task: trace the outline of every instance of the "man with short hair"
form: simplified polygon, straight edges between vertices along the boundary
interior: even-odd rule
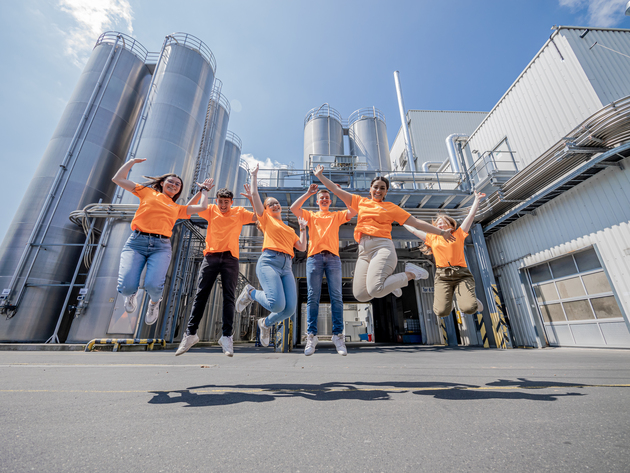
[[[217,190],[216,200],[217,204],[209,204],[207,209],[197,214],[208,221],[204,259],[199,271],[198,287],[193,304],[192,311],[186,332],[176,352],[176,356],[183,354],[199,341],[197,331],[205,310],[208,298],[218,275],[221,275],[223,295],[223,318],[222,335],[218,342],[227,356],[233,356],[233,324],[235,309],[235,293],[239,272],[239,237],[243,225],[253,223],[257,220],[256,214],[240,206],[232,207],[233,199],[233,194],[227,187]],[[240,194],[252,201],[252,196],[249,184],[244,184],[245,192]]]
[[[326,276],[331,303],[333,342],[338,353],[344,356],[347,354],[343,332],[342,269],[339,254],[339,227],[350,220],[357,212],[352,209],[342,211],[330,212],[331,199],[328,189],[318,190],[318,184],[311,184],[307,192],[295,201],[290,208],[293,214],[306,220],[309,228],[309,237],[306,270],[308,294],[307,303],[307,337],[305,351],[305,355],[309,356],[313,354],[318,341],[317,336],[317,322],[322,283],[324,272]],[[301,208],[308,198],[317,193],[316,202],[320,210],[316,212],[310,212]]]

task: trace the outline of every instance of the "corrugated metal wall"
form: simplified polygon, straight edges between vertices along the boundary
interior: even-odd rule
[[[606,81],[602,78],[616,68],[629,69],[630,61],[621,55],[613,53],[605,58],[598,49],[588,50],[596,36],[604,43],[609,42],[624,48],[621,52],[630,54],[630,33],[610,30],[592,31],[583,39],[578,38],[584,29],[561,29],[544,46],[488,115],[486,119],[473,134],[468,144],[469,150],[477,150],[479,155],[493,149],[506,135],[511,149],[515,150],[520,170],[531,163],[575,127],[611,101],[630,94],[630,72],[623,78],[613,81]],[[624,38],[623,44],[612,39],[617,37]]]
[[[449,158],[445,142],[446,138],[453,133],[470,134],[475,130],[486,116],[487,112],[438,111],[414,110],[408,110],[407,116],[411,121],[410,132],[413,150],[417,160],[417,170],[420,171],[423,163],[429,161],[443,161]],[[398,160],[404,148],[404,142],[403,135],[399,131],[390,151],[391,158]]]
[[[537,334],[536,323],[537,313],[528,300],[527,295],[528,289],[521,280],[519,268],[536,264],[591,245],[596,245],[626,316],[630,315],[630,158],[622,161],[624,169],[613,168],[605,170],[536,210],[536,214],[524,217],[494,234],[486,241],[495,273],[501,285],[517,344],[528,346],[544,346],[543,334]]]

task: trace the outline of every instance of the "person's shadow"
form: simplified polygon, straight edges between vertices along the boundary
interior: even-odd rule
[[[366,401],[391,401],[391,394],[410,392],[416,395],[430,396],[443,400],[477,400],[492,399],[554,401],[561,397],[586,395],[578,392],[557,393],[535,393],[531,391],[553,388],[576,389],[588,387],[588,385],[535,381],[520,378],[516,380],[500,380],[481,386],[458,383],[434,382],[351,382],[343,383],[335,382],[320,384],[264,384],[212,385],[197,386],[175,391],[153,391],[154,396],[148,403],[153,404],[171,404],[182,403],[187,407],[221,406],[246,402],[267,402],[283,398],[301,398],[313,401],[334,401],[343,400]]]

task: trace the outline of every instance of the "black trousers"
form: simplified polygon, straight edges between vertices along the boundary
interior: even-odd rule
[[[222,331],[224,336],[228,336],[232,335],[235,309],[235,292],[237,284],[239,271],[239,260],[232,255],[229,251],[217,253],[209,253],[205,255],[199,272],[198,283],[198,287],[193,304],[193,308],[188,325],[187,332],[190,336],[196,334],[201,320],[203,316],[210,293],[218,275],[221,275],[223,294],[223,322]]]

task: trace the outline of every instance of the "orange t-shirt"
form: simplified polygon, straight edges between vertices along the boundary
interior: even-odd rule
[[[371,199],[356,195],[352,195],[352,202],[350,207],[358,212],[357,223],[354,234],[355,240],[359,243],[362,234],[391,239],[391,224],[395,221],[402,224],[410,217],[410,213],[396,205],[390,202],[376,202]]]
[[[168,237],[172,236],[172,230],[175,224],[178,219],[188,219],[191,217],[187,213],[187,206],[178,204],[165,194],[148,187],[144,187],[137,183],[133,194],[140,198],[140,204],[131,223],[131,229],[149,233],[159,234]]]
[[[302,218],[307,221],[309,228],[308,257],[320,253],[325,250],[339,256],[339,227],[348,221],[347,216],[347,211],[338,211],[334,212],[326,211],[322,211],[312,212],[302,209]]]
[[[262,215],[258,217],[261,226],[264,232],[263,250],[268,249],[289,254],[292,258],[294,255],[293,249],[295,244],[299,239],[299,238],[291,227],[285,224],[280,220],[272,217],[265,211]]]
[[[425,242],[427,246],[431,247],[438,267],[447,267],[452,266],[467,267],[464,252],[464,241],[468,235],[460,226],[452,233],[457,239],[452,242],[447,242],[444,238],[439,235],[433,234],[427,234]]]
[[[204,250],[204,254],[229,251],[235,258],[239,258],[239,236],[244,225],[252,222],[253,212],[247,210],[242,207],[232,207],[229,212],[223,214],[215,204],[210,204],[207,209],[197,214],[208,221],[208,226],[206,236],[206,246]]]

